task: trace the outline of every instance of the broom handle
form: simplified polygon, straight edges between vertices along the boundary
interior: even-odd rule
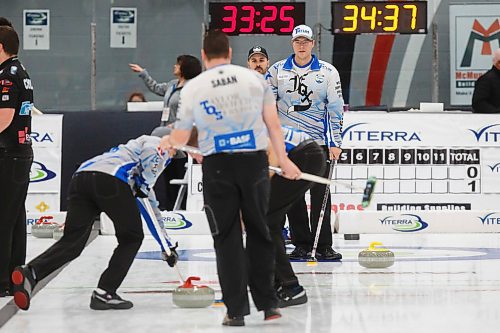
[[[162,231],[158,221],[152,207],[150,202],[149,202],[148,198],[143,198],[142,201],[147,211],[151,218],[156,231],[159,237],[160,241],[161,244],[168,256],[172,255],[172,252],[169,247],[164,237],[163,231]],[[173,265],[182,283],[185,281],[181,274],[179,269],[177,265]]]

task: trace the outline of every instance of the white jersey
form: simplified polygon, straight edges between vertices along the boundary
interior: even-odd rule
[[[301,130],[288,126],[286,126],[282,125],[281,128],[284,139],[284,141],[287,154],[288,153],[299,145],[303,142],[307,140],[312,140],[310,136],[308,134]]]
[[[214,67],[202,73],[188,82],[182,90],[178,115],[178,119],[175,124],[176,129],[190,130],[196,124],[198,131],[198,141],[201,153],[205,156],[223,152],[242,152],[266,150],[268,143],[268,135],[262,114],[264,105],[271,105],[275,103],[275,98],[269,86],[259,73],[240,66],[226,64]]]
[[[317,59],[314,54],[310,63],[301,67],[296,64],[293,55],[272,65],[266,74],[265,78],[271,86],[276,97],[276,101],[281,123],[303,130],[313,138],[318,144],[330,147],[340,147],[342,142],[341,135],[344,103],[342,95],[339,73],[331,64]]]

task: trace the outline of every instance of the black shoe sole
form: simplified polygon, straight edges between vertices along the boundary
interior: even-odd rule
[[[30,306],[31,294],[33,287],[25,275],[23,268],[16,267],[12,273],[11,278],[13,285],[13,291],[14,301],[18,308],[22,310],[28,310]],[[27,282],[29,289],[29,291],[26,285]]]
[[[307,303],[308,300],[307,295],[304,295],[304,297],[300,297],[296,299],[291,299],[293,300],[287,301],[279,300],[279,302],[278,304],[279,308],[283,308],[291,306],[299,305]]]
[[[103,302],[92,299],[90,303],[90,308],[93,310],[124,310],[129,309],[133,307],[132,303],[113,304],[108,304]]]
[[[230,319],[226,317],[223,321],[222,324],[224,326],[245,326],[244,318],[234,318]]]

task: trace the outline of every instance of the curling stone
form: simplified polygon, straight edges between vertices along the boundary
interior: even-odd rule
[[[60,226],[59,227],[54,229],[53,232],[53,239],[55,239],[57,241],[61,239],[64,233],[64,224]]]
[[[392,266],[394,263],[395,258],[393,252],[387,249],[383,248],[376,248],[376,246],[380,246],[383,244],[379,242],[373,242],[369,244],[369,248],[364,250],[359,253],[358,257],[358,261],[361,266],[368,268],[386,268]]]
[[[43,216],[31,227],[31,232],[34,237],[41,238],[52,238],[54,229],[58,228],[60,225],[56,222],[50,221],[48,220],[53,218],[53,216]]]
[[[184,284],[180,286],[175,289],[172,296],[173,302],[176,306],[183,308],[202,308],[210,306],[214,301],[215,297],[215,293],[213,289],[207,286],[201,285],[200,286],[191,284],[191,281],[196,280],[200,280],[200,277],[188,277]]]

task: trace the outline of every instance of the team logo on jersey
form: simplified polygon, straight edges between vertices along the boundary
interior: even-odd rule
[[[233,150],[246,149],[256,149],[256,144],[254,134],[252,130],[245,131],[226,134],[222,135],[214,136],[214,143],[216,152],[229,151]]]
[[[311,95],[315,92],[311,90],[310,91],[308,86],[304,82],[308,74],[308,73],[301,76],[297,75],[289,79],[293,82],[293,89],[286,90],[286,93],[298,93],[299,97],[299,105],[293,105],[288,108],[287,112],[299,112],[308,110],[312,104]]]
[[[288,74],[278,74],[277,79],[280,80],[284,80],[289,79],[290,75]]]
[[[16,75],[18,68],[17,66],[12,66],[10,69],[11,76],[12,75]]]
[[[28,101],[23,101],[20,110],[19,115],[24,116],[29,116],[31,113],[33,105],[34,104]]]
[[[315,82],[319,84],[323,83],[325,78],[325,75],[321,74],[316,74],[315,78]]]
[[[208,115],[215,115],[215,119],[218,120],[224,119],[221,111],[217,109],[214,105],[210,104],[209,104],[208,100],[207,100],[200,102],[200,104],[204,109],[205,111]]]
[[[2,101],[8,101],[9,99],[9,95],[2,95]]]

